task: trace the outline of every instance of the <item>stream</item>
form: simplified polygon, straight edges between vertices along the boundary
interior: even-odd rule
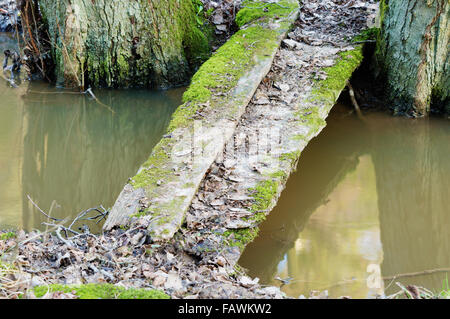
[[[397,282],[422,286],[437,292],[441,290],[450,266],[450,127],[448,119],[437,118],[413,120],[378,112],[368,112],[362,121],[346,105],[338,104],[331,113],[325,130],[307,146],[300,159],[297,173],[291,176],[276,208],[262,225],[259,237],[247,247],[239,262],[254,277],[258,277],[263,284],[280,286],[283,280],[282,290],[292,297],[308,296],[312,290],[327,290],[331,297],[373,298],[377,295],[398,292]],[[94,90],[100,104],[90,97],[63,90],[43,82],[17,80],[18,88],[13,88],[4,78],[0,80],[0,228],[45,229],[42,223],[48,220],[29,200],[28,196],[43,210],[55,218],[74,217],[83,210],[101,205],[111,207],[130,176],[135,174],[164,134],[172,113],[180,103],[184,88],[161,91],[133,90]],[[6,34],[0,34],[0,52],[15,45],[15,40]],[[99,232],[102,225],[91,225],[91,232]]]
[[[161,91],[131,90],[95,90],[95,94],[102,104],[98,103],[90,97],[55,88],[48,83],[24,81],[20,82],[17,77],[18,88],[12,88],[4,78],[0,80],[0,228],[19,227],[29,231],[33,229],[45,229],[42,223],[48,219],[36,209],[28,199],[27,194],[43,210],[56,218],[73,218],[83,210],[101,205],[107,208],[112,206],[130,176],[135,175],[141,165],[146,161],[154,146],[158,143],[165,131],[172,113],[180,103],[184,88]],[[15,47],[15,40],[6,34],[0,34],[0,52],[6,49]],[[90,223],[91,231],[98,232],[101,226]]]
[[[354,115],[349,115],[349,107],[337,104],[328,118],[328,125],[320,135],[310,143],[302,154],[295,174],[291,176],[276,208],[262,225],[259,237],[247,247],[238,264],[249,270],[250,276],[260,278],[262,284],[281,286],[281,279],[288,279],[281,289],[289,295],[296,298],[302,295],[309,297],[311,291],[327,291],[331,297],[373,298],[378,294],[393,294],[401,289],[395,284],[400,281],[403,285],[414,284],[440,293],[448,274],[437,270],[450,267],[450,127],[448,119],[434,118],[414,120],[375,112],[365,114],[365,121],[361,121]],[[436,271],[430,274],[416,275],[427,270]],[[394,277],[400,274],[412,276]]]

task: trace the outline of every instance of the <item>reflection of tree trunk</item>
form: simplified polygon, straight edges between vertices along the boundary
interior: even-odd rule
[[[172,111],[178,103],[170,103],[168,98],[160,92],[150,99],[148,92],[128,92],[106,91],[98,93],[98,98],[106,104],[114,105],[115,114],[83,96],[77,95],[58,94],[44,95],[35,88],[36,93],[30,93],[24,96],[27,134],[24,139],[24,163],[22,181],[23,187],[24,225],[26,229],[37,228],[45,218],[29,209],[27,194],[29,194],[43,210],[48,211],[54,199],[62,207],[52,212],[59,217],[68,217],[88,208],[100,205],[112,205],[129,177],[134,175],[142,163],[147,159],[154,145],[158,142],[166,127]],[[37,214],[34,219],[30,219],[30,214]]]
[[[297,176],[291,176],[277,206],[269,216],[267,221],[262,224],[259,238],[254,242],[249,244],[239,262],[240,266],[252,268],[252,276],[257,276],[267,283],[276,273],[277,266],[284,256],[293,246],[298,237],[299,233],[303,230],[311,215],[320,206],[325,203],[329,195],[344,178],[349,173],[355,170],[359,162],[358,157],[365,151],[365,136],[361,134],[355,135],[354,132],[364,132],[364,128],[356,128],[364,123],[356,120],[350,125],[343,126],[339,119],[333,119],[333,112],[329,124],[320,135],[309,144],[302,154],[299,162]],[[336,140],[353,140],[353,142],[345,144]]]
[[[381,5],[383,18],[381,35],[377,45],[377,60],[387,83],[388,96],[396,111],[407,112],[416,115],[427,115],[430,111],[430,105],[441,111],[445,111],[450,114],[450,63],[448,50],[450,35],[450,4],[448,0],[427,1],[423,0],[383,0]]]
[[[45,18],[52,48],[52,54],[56,67],[57,80],[65,85],[78,87],[97,86],[120,87],[137,86],[166,87],[170,85],[179,85],[187,80],[193,67],[209,54],[209,46],[207,38],[200,28],[192,0],[140,0],[136,1],[120,0],[73,0],[69,1],[39,0],[40,10]]]
[[[382,276],[388,276],[450,266],[450,218],[448,206],[448,201],[450,182],[447,177],[450,170],[450,145],[443,142],[448,133],[445,129],[448,123],[434,120],[432,124],[429,120],[413,121],[406,119],[387,119],[385,124],[379,123],[376,130],[372,130],[374,144],[372,153],[376,174],[381,233],[384,255],[384,260],[382,266]],[[425,276],[408,279],[406,283],[422,284],[428,288],[441,288],[443,275],[431,275],[432,280],[425,282]]]

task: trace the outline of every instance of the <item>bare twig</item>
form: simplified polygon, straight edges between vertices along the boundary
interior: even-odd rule
[[[62,221],[65,219],[59,219],[52,217],[44,212],[31,198],[28,194],[27,196],[28,200],[31,202],[34,207],[38,209],[38,211],[44,215],[48,218],[55,221]]]
[[[349,93],[351,101],[356,111],[359,118],[363,118],[363,115],[355,97],[355,93],[351,84],[349,83],[351,82],[347,82],[347,86],[349,90]]]
[[[88,209],[80,213],[73,219],[68,227],[63,226],[69,219],[60,219],[52,217],[46,213],[33,201],[28,194],[27,197],[36,209],[47,218],[60,223],[55,224],[55,223],[44,222],[41,224],[53,227],[52,231],[56,229],[56,234],[60,240],[67,244],[70,243],[70,246],[74,246],[68,239],[70,239],[69,233],[77,236],[84,235],[72,229],[77,222],[84,221],[96,221],[96,225],[102,220],[106,218],[109,213],[109,211],[104,208],[103,205],[93,208]],[[90,217],[85,217],[91,212],[98,212],[98,214]],[[64,231],[65,236],[67,239],[62,239],[61,231]]]
[[[383,277],[384,280],[394,280],[403,277],[413,277],[417,276],[430,274],[442,272],[450,272],[450,267],[446,268],[442,268],[432,269],[416,272],[414,272],[408,273],[398,274],[391,276]]]

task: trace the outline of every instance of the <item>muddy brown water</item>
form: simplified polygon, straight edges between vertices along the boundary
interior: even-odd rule
[[[391,294],[399,290],[396,282],[419,285],[437,292],[442,290],[443,283],[450,274],[442,272],[421,275],[392,277],[402,274],[410,274],[450,267],[450,120],[439,118],[414,120],[391,116],[383,113],[370,113],[365,115],[365,122],[360,121],[355,115],[348,115],[349,108],[343,105],[336,105],[327,121],[328,125],[320,135],[307,146],[299,161],[297,173],[291,176],[277,206],[262,227],[259,237],[247,247],[239,262],[241,266],[249,270],[250,276],[259,277],[262,283],[280,286],[280,279],[290,279],[289,284],[283,285],[282,290],[292,297],[307,296],[314,290],[328,290],[330,297],[350,296],[354,298],[371,298],[383,293]]]
[[[290,280],[282,289],[290,296],[309,295],[311,290],[328,290],[331,297],[348,296],[355,298],[373,297],[384,292],[388,294],[398,291],[395,282],[420,285],[436,291],[440,291],[447,272],[392,278],[397,275],[416,273],[450,267],[450,124],[448,120],[437,118],[414,120],[395,117],[382,113],[368,113],[363,122],[353,115],[348,115],[348,106],[336,105],[328,120],[328,125],[303,153],[296,173],[290,178],[277,207],[262,226],[260,235],[244,252],[239,264],[265,284],[281,285],[277,278]],[[13,89],[4,79],[0,80],[0,228],[17,227],[29,230],[36,228],[43,229],[42,222],[47,219],[35,209],[28,199],[27,194],[44,210],[59,218],[73,217],[84,209],[100,205],[111,207],[129,177],[134,175],[163,134],[173,112],[180,103],[183,89],[155,92],[136,90],[95,90],[96,95],[106,105],[100,105],[86,96],[68,94],[45,83],[24,81]],[[7,35],[0,35],[0,51],[14,46],[14,40]]]
[[[180,103],[183,89],[156,92],[141,90],[95,90],[96,97],[105,105],[97,104],[93,99],[83,95],[65,94],[63,90],[57,89],[45,83],[23,81],[18,88],[12,88],[2,77],[0,86],[0,228],[17,227],[28,230],[45,228],[40,224],[47,219],[35,209],[28,199],[27,194],[45,211],[49,212],[53,202],[51,215],[58,218],[73,217],[85,209],[102,205],[107,208],[112,206],[129,177],[133,176],[150,155],[152,149],[164,134],[172,113]],[[7,48],[13,47],[15,42],[9,35],[0,35],[0,52]],[[90,223],[91,231],[97,231],[101,228]]]

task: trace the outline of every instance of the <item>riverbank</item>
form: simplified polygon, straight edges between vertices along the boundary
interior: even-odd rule
[[[0,251],[3,255],[0,264],[0,298],[17,299],[131,299],[206,298],[287,298],[277,287],[261,287],[249,278],[241,275],[239,282],[230,282],[225,273],[212,271],[212,265],[205,265],[201,268],[186,268],[190,256],[185,255],[185,262],[175,258],[180,257],[179,252],[173,250],[173,246],[163,246],[145,243],[145,229],[136,229],[129,231],[118,230],[99,236],[88,234],[80,234],[68,240],[52,234],[53,228],[48,232],[34,232],[27,234],[22,231],[16,232],[0,232]],[[448,280],[443,283],[441,292],[435,293],[423,287],[411,285],[401,285],[401,278],[394,278],[398,291],[390,295],[377,297],[384,299],[406,298],[411,299],[448,299],[450,295]],[[300,295],[299,299],[329,299],[328,291],[312,291],[309,296]],[[180,294],[180,287],[186,285],[185,294]],[[349,299],[353,296],[344,296],[340,299]],[[233,277],[239,276],[237,271]]]
[[[236,271],[231,265],[221,269],[211,265],[197,262],[196,257],[180,251],[180,247],[171,242],[161,244],[155,243],[147,230],[149,220],[143,219],[137,222],[141,226],[119,228],[105,233],[100,236],[76,234],[74,238],[65,238],[62,227],[55,227],[60,230],[60,235],[44,235],[35,233],[27,234],[22,232],[16,237],[27,245],[16,245],[15,257],[7,261],[10,265],[16,263],[20,269],[26,269],[26,272],[34,274],[35,282],[50,284],[60,283],[69,284],[84,284],[86,280],[97,283],[106,281],[119,285],[150,286],[168,291],[173,297],[187,297],[192,294],[205,298],[217,298],[229,296],[233,298],[246,297],[244,298],[260,297],[272,298],[282,296],[278,289],[264,289],[254,292],[245,289],[254,281],[244,276],[235,277]],[[256,46],[255,54],[269,45],[274,55],[277,48],[272,42],[254,45],[253,41],[260,42],[256,36],[262,36],[258,25],[247,29],[235,37],[236,43],[228,45],[232,49],[243,45]],[[243,59],[242,64],[236,74],[242,77],[242,71],[254,61],[241,52]],[[262,72],[259,79],[252,79],[245,90],[254,90],[264,75]],[[105,259],[105,255],[112,256],[110,260],[120,260],[119,267],[111,267]],[[269,32],[269,36],[280,42],[282,37],[276,32]],[[271,57],[262,55],[261,59],[268,62],[265,67],[270,68]],[[93,255],[87,254],[89,250],[97,252],[97,258],[91,259]],[[281,33],[287,31],[286,26],[282,24]],[[252,95],[251,91],[246,93],[249,100]],[[279,24],[274,24],[274,28],[279,28]],[[73,235],[74,228],[68,232]],[[195,281],[195,287],[190,287]],[[253,22],[254,17],[248,21]],[[136,271],[136,267],[142,271]]]
[[[76,285],[105,282],[125,287],[159,289],[174,298],[286,298],[279,288],[261,286],[256,278],[249,278],[236,262],[245,247],[257,234],[259,225],[274,206],[289,175],[293,171],[304,147],[326,125],[325,118],[362,58],[362,46],[351,42],[351,38],[360,33],[372,12],[364,6],[347,8],[332,2],[322,5],[314,1],[302,6],[298,15],[298,4],[294,1],[282,1],[257,7],[246,1],[236,20],[241,29],[196,74],[185,96],[185,103],[175,113],[166,136],[156,147],[146,164],[128,186],[112,211],[104,233],[100,235],[78,233],[74,234],[64,226],[53,226],[53,231],[59,229],[59,236],[48,233],[18,233],[16,238],[9,238],[4,247],[6,262],[26,273],[31,287],[52,284]],[[245,145],[238,139],[251,140],[255,133],[272,128],[276,136],[256,135],[256,148],[235,154],[234,149]],[[338,22],[329,30],[318,27],[321,20],[340,21],[342,15],[349,15],[343,26]],[[192,129],[200,129],[199,143],[192,150]],[[278,48],[285,35],[292,29],[288,39]],[[359,16],[365,17],[362,21],[352,19]],[[280,141],[272,147],[272,141]]]
[[[227,101],[231,95],[206,85],[202,89],[205,95],[202,107],[196,107],[194,112],[188,111],[197,101],[189,101],[201,80],[218,74],[215,69],[200,69],[185,97],[186,103],[181,107],[179,115],[187,118],[190,125],[189,131],[184,129],[185,122],[176,113],[167,135],[150,157],[137,176],[133,177],[120,196],[105,226],[107,231],[117,226],[132,228],[137,223],[144,223],[149,230],[149,236],[159,244],[169,242],[197,260],[197,264],[216,265],[216,269],[225,268],[228,275],[239,269],[237,262],[246,245],[256,237],[259,225],[274,207],[289,176],[295,169],[302,150],[326,125],[325,119],[354,71],[362,61],[362,45],[350,40],[361,33],[375,13],[364,6],[363,9],[348,8],[332,3],[318,7],[316,3],[312,2],[301,8],[297,26],[293,28],[274,57],[270,70],[256,90],[249,104],[244,100],[245,109],[229,115],[223,111],[216,113],[211,105],[234,105]],[[256,13],[241,10],[240,15],[258,18],[249,21],[255,25],[278,26],[277,20],[284,17],[278,12],[272,16],[270,9],[268,15],[260,7]],[[348,24],[342,26],[336,23],[335,28],[321,28],[321,19],[340,20],[341,15],[348,15]],[[243,76],[243,80],[233,80],[240,88],[249,76]],[[219,57],[233,63],[234,55]],[[257,280],[245,279],[252,286],[258,287]],[[273,10],[279,10],[278,4],[272,4]],[[231,125],[220,121],[232,119]],[[312,11],[318,16],[311,20]],[[367,18],[354,20],[351,16]],[[250,28],[244,26],[242,33]]]

